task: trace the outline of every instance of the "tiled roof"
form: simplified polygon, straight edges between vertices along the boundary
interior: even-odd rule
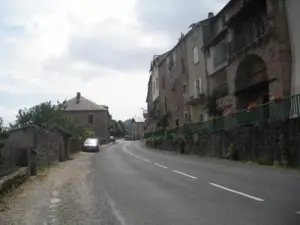
[[[67,108],[66,106],[66,111],[76,111],[93,110],[107,110],[106,106],[101,105],[97,105],[97,104],[89,100],[82,96],[80,96],[80,100],[81,101],[77,102],[77,97],[75,97],[67,101],[66,102]]]

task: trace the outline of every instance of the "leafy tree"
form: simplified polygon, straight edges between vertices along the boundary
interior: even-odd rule
[[[118,137],[122,137],[127,133],[126,131],[125,124],[120,120],[117,121],[111,118],[111,135]]]
[[[10,128],[14,129],[15,128],[19,128],[28,126],[33,125],[43,128],[43,129],[52,130],[55,125],[58,125],[68,131],[73,135],[73,138],[80,139],[84,139],[89,136],[93,135],[92,131],[87,129],[82,125],[76,122],[69,118],[65,112],[66,106],[66,102],[56,102],[58,103],[53,105],[51,101],[47,101],[34,106],[28,109],[20,109],[17,114],[15,124],[10,124]]]

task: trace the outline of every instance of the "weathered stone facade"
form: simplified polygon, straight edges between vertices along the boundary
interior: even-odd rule
[[[35,161],[37,166],[48,165],[59,162],[59,157],[60,151],[63,151],[65,149],[60,148],[60,136],[43,129],[39,128],[35,126],[30,126],[20,129],[16,129],[12,131],[6,144],[15,152],[15,155],[18,155],[18,151],[26,150],[28,155],[28,160],[32,159],[31,158],[31,151],[36,152],[36,157]]]
[[[100,139],[101,142],[108,142],[110,135],[110,117],[109,113],[108,106],[103,105],[99,105],[83,97],[79,91],[76,96],[70,100],[66,101],[66,112],[68,116],[85,127],[94,131],[96,137]]]

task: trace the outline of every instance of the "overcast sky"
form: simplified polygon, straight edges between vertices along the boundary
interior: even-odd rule
[[[81,92],[83,96],[99,104],[108,105],[113,118],[124,120],[134,116],[141,116],[142,112],[141,108],[146,106],[145,101],[146,97],[149,65],[153,55],[162,53],[170,48],[176,43],[181,31],[186,32],[188,26],[192,23],[206,18],[209,11],[218,12],[228,0],[92,0],[9,0],[0,2],[0,115],[6,122],[14,120],[18,109],[31,106],[47,100],[62,100],[74,97],[77,92]]]

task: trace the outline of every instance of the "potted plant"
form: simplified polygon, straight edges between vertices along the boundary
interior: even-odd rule
[[[251,110],[256,108],[256,104],[253,102],[254,103],[250,103],[248,107],[248,109],[250,109]]]

